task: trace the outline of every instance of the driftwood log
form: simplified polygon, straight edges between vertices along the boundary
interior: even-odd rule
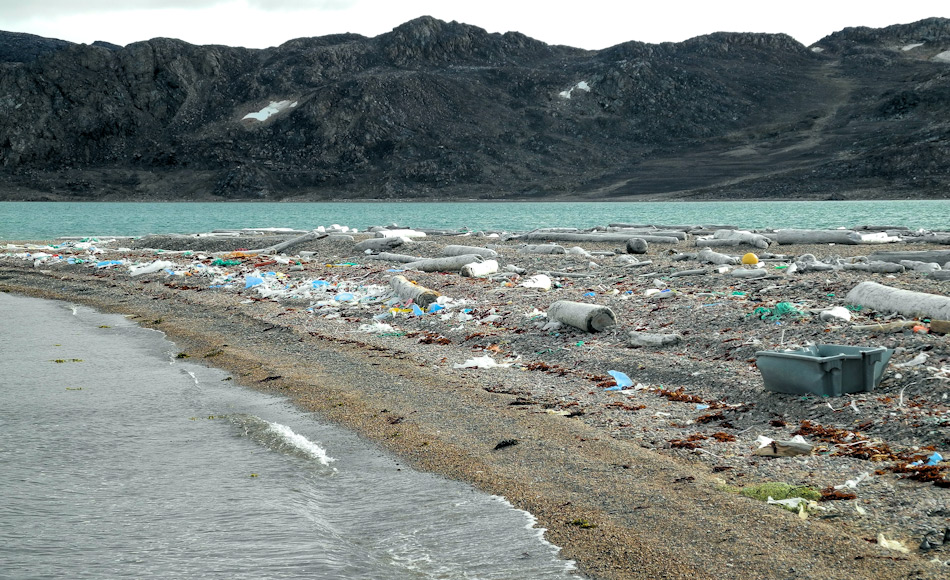
[[[460,270],[460,275],[466,277],[479,277],[488,276],[497,272],[499,268],[498,262],[493,259],[477,262],[473,262],[462,266]]]
[[[632,233],[580,233],[540,231],[536,232],[529,232],[521,236],[520,239],[529,240],[558,241],[587,242],[606,242],[617,243],[624,242],[631,238],[639,238],[651,243],[662,243],[675,244],[679,242],[678,237],[649,235]]]
[[[312,231],[280,243],[260,249],[246,251],[247,254],[274,254],[308,241],[324,238],[328,236],[328,234]]]
[[[879,332],[888,333],[899,332],[917,325],[920,323],[916,321],[894,321],[892,322],[871,324],[865,325],[859,325],[851,326],[851,330],[863,332]]]
[[[548,308],[547,315],[549,320],[557,321],[588,332],[598,332],[616,323],[616,316],[610,308],[604,306],[568,301],[556,301]]]
[[[384,238],[372,238],[359,242],[354,245],[354,251],[359,252],[363,252],[367,250],[378,252],[385,250],[389,250],[400,246],[411,241],[407,238],[403,237],[386,237]]]
[[[767,249],[771,243],[770,239],[763,235],[743,230],[716,230],[712,238],[698,239],[695,243],[696,246],[705,246],[709,247],[722,246],[734,246],[742,244],[749,245],[761,249]]]
[[[447,245],[443,250],[443,256],[450,256],[469,255],[473,254],[481,256],[484,258],[494,258],[498,256],[497,251],[487,248],[473,246],[455,245]]]
[[[848,230],[818,230],[789,229],[785,230],[777,230],[769,236],[778,243],[783,245],[794,244],[820,244],[824,243],[847,244],[852,245],[862,243],[862,238],[860,234],[854,231]]]
[[[425,233],[421,231],[409,229],[396,229],[392,230],[386,229],[379,229],[374,232],[375,237],[380,238],[397,237],[401,237],[409,239],[426,237]]]
[[[631,234],[638,237],[644,235],[649,236],[674,237],[681,241],[688,239],[688,235],[685,231],[677,230],[659,230],[636,228],[614,228],[608,233],[627,234]]]
[[[631,346],[637,346],[658,347],[676,345],[681,341],[682,337],[678,334],[663,334],[632,331],[628,334],[628,344]]]
[[[464,255],[454,256],[439,258],[432,258],[406,263],[404,268],[417,270],[425,272],[459,272],[462,267],[470,263],[483,261],[482,256],[475,254],[468,254]]]
[[[739,258],[716,252],[708,248],[706,248],[697,253],[697,257],[700,261],[720,265],[735,265],[739,263]]]
[[[873,282],[866,281],[859,284],[849,292],[846,298],[847,302],[871,308],[875,310],[895,312],[907,316],[915,316],[942,319],[950,319],[950,298],[938,295],[899,289],[886,286]]]
[[[868,258],[871,261],[881,261],[899,263],[906,260],[925,262],[933,262],[943,264],[950,262],[950,250],[937,250],[933,251],[904,251],[876,252],[869,255]]]
[[[423,257],[383,252],[380,253],[367,256],[370,259],[403,263],[409,263],[419,261],[423,259]]]
[[[418,285],[403,276],[398,275],[390,278],[390,285],[394,292],[403,300],[410,300],[415,304],[424,309],[437,300],[440,295],[437,291]]]
[[[705,275],[709,272],[705,269],[691,269],[687,270],[677,271],[668,275],[671,277],[679,277],[692,276]]]
[[[738,278],[749,279],[764,278],[768,276],[769,272],[763,269],[749,269],[739,268],[729,272],[730,276]]]
[[[873,261],[875,262],[863,263],[843,264],[842,267],[845,270],[865,271],[875,273],[901,273],[905,271],[905,266],[896,263],[880,261]]]
[[[563,246],[551,244],[544,244],[540,245],[527,245],[519,247],[518,250],[520,253],[535,254],[565,254],[566,250]]]

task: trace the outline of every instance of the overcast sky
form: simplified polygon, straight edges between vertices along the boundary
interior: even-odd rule
[[[479,26],[491,32],[517,31],[544,42],[598,50],[631,40],[653,43],[681,40],[718,31],[787,33],[806,45],[848,26],[878,27],[911,22],[933,16],[950,17],[950,0],[921,0],[878,2],[871,0],[786,0],[778,3],[765,0],[417,0],[0,0],[0,30],[28,33],[86,44],[101,40],[121,45],[157,37],[177,38],[195,44],[219,44],[257,48],[279,45],[290,39],[348,32],[374,37],[422,14]]]

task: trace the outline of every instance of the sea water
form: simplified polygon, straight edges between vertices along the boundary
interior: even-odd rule
[[[3,345],[0,373],[0,578],[13,579],[201,578],[206,579],[320,578],[333,579],[536,579],[576,577],[571,563],[558,558],[556,547],[544,541],[530,514],[463,484],[413,470],[354,435],[295,408],[284,399],[239,387],[226,373],[176,358],[176,347],[159,332],[140,328],[125,318],[61,302],[0,294],[0,339]]]
[[[791,201],[677,202],[454,202],[364,203],[353,202],[299,203],[254,202],[194,203],[26,202],[0,202],[0,240],[25,240],[48,239],[60,236],[139,236],[148,234],[208,232],[217,229],[280,227],[308,230],[336,224],[362,229],[375,225],[397,224],[403,227],[519,231],[556,226],[586,228],[611,223],[713,225],[731,225],[743,228],[830,228],[866,225],[904,226],[913,229],[950,230],[950,200],[889,200],[885,201]]]

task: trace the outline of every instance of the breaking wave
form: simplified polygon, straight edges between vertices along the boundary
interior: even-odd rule
[[[268,421],[252,415],[242,414],[228,416],[229,420],[243,431],[243,435],[260,444],[275,451],[307,460],[315,460],[324,466],[328,466],[336,459],[329,456],[326,450],[319,445],[285,425]]]

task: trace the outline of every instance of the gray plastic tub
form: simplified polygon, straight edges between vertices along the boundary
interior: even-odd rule
[[[756,364],[763,378],[765,388],[769,391],[799,395],[810,394],[831,396],[870,391],[879,385],[885,368],[894,350],[883,347],[859,347],[825,344],[818,344],[800,350],[786,351],[760,351],[756,353]]]

